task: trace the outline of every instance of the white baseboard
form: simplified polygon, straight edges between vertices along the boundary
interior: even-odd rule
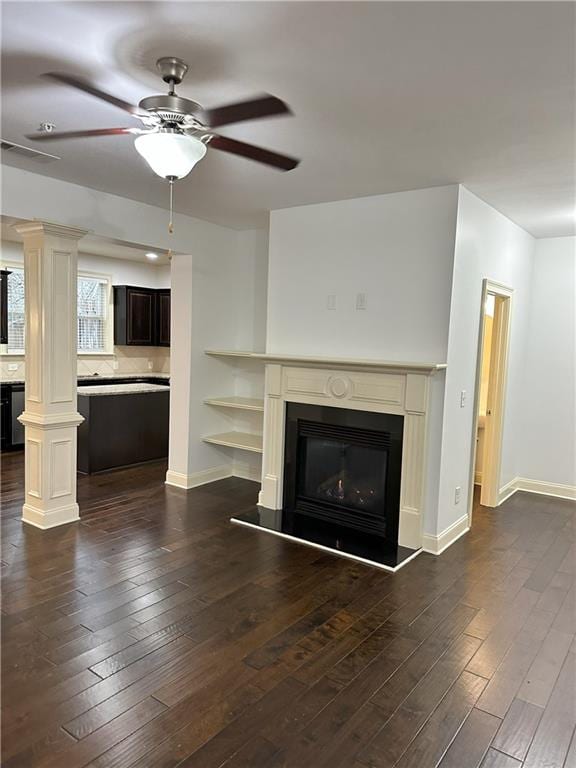
[[[516,477],[499,490],[499,504],[511,496],[517,491],[523,491],[565,499],[572,500],[576,500],[576,486],[533,480],[526,478]]]
[[[232,472],[233,476],[257,482],[261,482],[261,467],[247,462],[237,461],[233,462]]]
[[[498,495],[498,506],[515,493],[517,489],[516,484],[518,478],[514,478],[513,480],[509,482],[500,489]]]
[[[225,465],[193,473],[189,475],[169,470],[167,470],[165,484],[187,490],[230,477],[234,474],[230,465]]]
[[[455,542],[456,540],[469,531],[469,525],[468,516],[466,513],[438,535],[424,534],[423,539],[422,549],[430,554],[439,555]]]

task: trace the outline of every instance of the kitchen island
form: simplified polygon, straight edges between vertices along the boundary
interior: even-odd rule
[[[169,384],[139,382],[133,383],[115,382],[78,387],[78,411],[85,419],[78,429],[78,471],[87,474],[168,457],[169,402]]]

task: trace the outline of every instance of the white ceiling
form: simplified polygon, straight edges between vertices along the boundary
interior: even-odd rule
[[[148,2],[2,2],[2,138],[19,142],[42,121],[53,121],[59,130],[132,125],[130,116],[93,98],[38,78],[42,72],[53,70],[88,75],[101,87],[133,102],[164,89],[153,64],[160,55],[178,55],[190,63],[190,72],[179,92],[209,107],[266,90],[290,103],[296,116],[229,125],[222,133],[302,158],[302,166],[286,174],[213,150],[176,189],[176,210],[240,229],[265,225],[269,209],[460,182],[537,237],[573,234],[576,220],[574,177],[574,4],[561,2],[412,2]],[[130,135],[37,146],[63,158],[45,165],[6,154],[5,162],[101,190],[166,207],[168,186],[148,169],[133,148]]]

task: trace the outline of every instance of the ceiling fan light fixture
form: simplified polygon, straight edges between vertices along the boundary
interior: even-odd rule
[[[199,161],[205,156],[207,147],[201,140],[193,136],[170,132],[155,132],[140,135],[134,140],[135,148],[157,175],[165,179],[181,179],[188,175]]]

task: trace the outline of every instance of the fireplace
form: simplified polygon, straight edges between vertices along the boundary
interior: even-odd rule
[[[256,356],[266,361],[262,480],[257,506],[234,515],[234,522],[369,563],[395,572],[422,551],[425,486],[428,470],[426,440],[431,378],[446,367],[440,363],[408,363],[320,357],[305,357],[269,353]]]
[[[284,498],[282,518],[282,532],[357,555],[374,557],[374,553],[397,551],[400,504],[400,487],[402,462],[403,416],[324,406],[287,402],[286,407],[284,470]]]

